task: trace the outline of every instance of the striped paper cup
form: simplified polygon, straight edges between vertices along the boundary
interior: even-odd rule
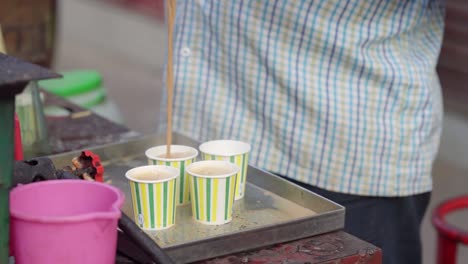
[[[192,215],[195,220],[201,223],[211,225],[219,225],[227,223],[232,220],[232,215],[236,184],[236,179],[240,169],[236,165],[225,161],[211,160],[209,161],[203,161],[195,162],[186,168],[186,170],[189,176],[191,189],[192,203]]]
[[[150,165],[164,165],[174,167],[179,169],[179,175],[181,175],[177,178],[176,197],[177,205],[181,205],[190,203],[189,186],[188,178],[185,171],[185,168],[192,163],[193,163],[198,155],[198,151],[194,148],[186,146],[178,145],[171,145],[171,152],[174,157],[170,158],[165,158],[161,155],[165,155],[166,151],[166,145],[149,148],[145,153]]]
[[[158,165],[148,165],[134,168],[126,172],[126,178],[128,179],[131,189],[132,202],[134,213],[135,221],[142,229],[153,230],[159,230],[169,228],[175,224],[176,206],[176,179],[179,175],[179,170],[173,167]],[[159,179],[153,179],[148,176],[159,175]]]
[[[210,141],[201,144],[199,148],[202,154],[202,160],[221,160],[228,161],[235,164],[240,168],[240,172],[237,178],[235,201],[243,198],[245,194],[246,181],[247,175],[248,160],[251,147],[249,144],[244,142],[231,140],[216,140]]]

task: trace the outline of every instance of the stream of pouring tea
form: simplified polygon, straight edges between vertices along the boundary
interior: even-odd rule
[[[173,77],[173,35],[174,27],[176,12],[176,0],[166,0],[167,10],[167,14],[168,36],[168,52],[166,77],[167,93],[167,120],[166,143],[166,156],[170,157],[171,152],[172,136],[172,119],[173,97],[173,84],[174,86]]]

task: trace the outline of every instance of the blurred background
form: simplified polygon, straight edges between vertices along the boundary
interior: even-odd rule
[[[166,43],[166,36],[163,21],[163,0],[56,0],[0,0],[3,6],[11,5],[0,9],[0,20],[10,54],[26,54],[36,62],[48,65],[59,71],[90,69],[98,72],[102,78],[107,100],[115,105],[117,112],[103,112],[108,118],[120,121],[133,130],[145,134],[155,132],[157,128],[157,116],[161,109],[159,103],[162,92],[162,72]],[[422,232],[424,259],[425,264],[435,263],[435,232],[430,221],[432,210],[435,205],[448,198],[468,193],[468,142],[465,138],[468,133],[468,26],[468,2],[461,0],[447,0],[448,5],[444,43],[438,69],[443,87],[445,106],[445,114],[444,129],[439,156],[434,166],[434,189],[430,207],[424,221]],[[451,216],[450,221],[457,225],[468,228],[468,210]],[[23,45],[24,36],[18,33],[17,25],[30,28],[26,35],[41,45]],[[459,263],[468,263],[468,249],[461,247],[459,251]],[[35,8],[23,9],[19,15],[13,17],[9,11],[22,5],[29,5]]]

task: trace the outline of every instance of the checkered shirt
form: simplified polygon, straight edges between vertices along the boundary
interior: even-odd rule
[[[331,191],[370,196],[404,196],[430,191],[432,187],[431,173],[433,161],[437,152],[441,130],[442,108],[439,81],[435,69],[441,45],[445,7],[442,0],[184,0],[178,1],[174,45],[175,92],[174,103],[174,126],[176,131],[202,141],[216,139],[236,139],[248,142],[252,145],[250,164]]]

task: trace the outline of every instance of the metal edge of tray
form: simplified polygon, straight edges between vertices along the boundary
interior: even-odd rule
[[[183,244],[163,248],[177,263],[191,262],[243,251],[294,240],[334,231],[344,227],[345,208],[342,206],[271,173],[249,166],[248,176],[248,182],[293,202],[303,207],[308,208],[318,213],[317,215],[294,220],[289,222],[255,228],[224,236],[211,237],[204,240],[193,241]],[[123,157],[142,156],[141,149],[164,142],[164,135],[160,134],[142,136],[119,142],[87,148],[100,156],[103,162]],[[81,151],[73,151],[49,156],[54,162],[57,167],[68,165],[72,157],[76,156]],[[198,142],[179,134],[174,134],[174,143],[198,147]],[[122,148],[123,144],[127,146]]]
[[[343,206],[315,193],[287,180],[269,172],[249,165],[248,171],[248,175],[254,175],[254,177],[247,178],[249,182],[266,190],[268,190],[283,198],[293,201],[297,204],[321,214],[327,212],[333,213],[334,212],[344,211],[345,209]],[[268,176],[268,179],[264,178]]]
[[[286,223],[262,227],[254,229],[219,237],[209,238],[201,242],[198,241],[187,243],[183,245],[163,248],[176,263],[185,263],[203,260],[240,252],[253,250],[259,248],[285,242],[292,241],[321,234],[338,230],[344,226],[344,210],[342,211],[325,213],[316,218],[312,221],[308,218],[293,221]]]
[[[275,195],[292,202],[300,206],[315,212],[317,215],[300,217],[286,222],[279,222],[272,226],[307,221],[314,220],[326,215],[331,218],[335,216],[339,219],[337,221],[333,221],[331,226],[324,226],[318,225],[316,232],[321,233],[327,232],[342,228],[344,227],[344,219],[340,213],[345,211],[344,207],[336,203],[299,186],[284,179],[268,172],[251,166],[249,164],[249,183],[261,189],[275,194]],[[191,243],[203,243],[208,240],[222,238],[232,235],[234,233],[229,233],[229,234],[190,241],[189,243],[174,244],[169,246],[164,247],[165,249],[174,248],[178,248]],[[241,229],[243,230],[237,233],[245,232],[250,232],[271,227],[267,224],[261,227],[247,228]],[[266,186],[262,183],[270,183],[270,186]],[[280,182],[275,185],[275,181]],[[284,188],[276,188],[279,186]]]
[[[248,181],[261,188],[272,192],[279,196],[292,201],[297,204],[307,208],[313,207],[317,215],[311,217],[307,217],[283,223],[255,228],[222,236],[208,238],[203,240],[193,241],[180,245],[176,245],[163,248],[177,263],[184,263],[197,261],[254,249],[279,243],[291,241],[342,229],[344,227],[345,213],[345,208],[338,204],[275,175],[265,171],[249,166]],[[282,186],[287,188],[276,188],[276,186]],[[307,205],[304,203],[313,203],[314,205]],[[280,184],[277,182],[284,182],[288,184]],[[297,196],[292,198],[291,193]],[[322,205],[322,207],[317,207],[317,205]]]

